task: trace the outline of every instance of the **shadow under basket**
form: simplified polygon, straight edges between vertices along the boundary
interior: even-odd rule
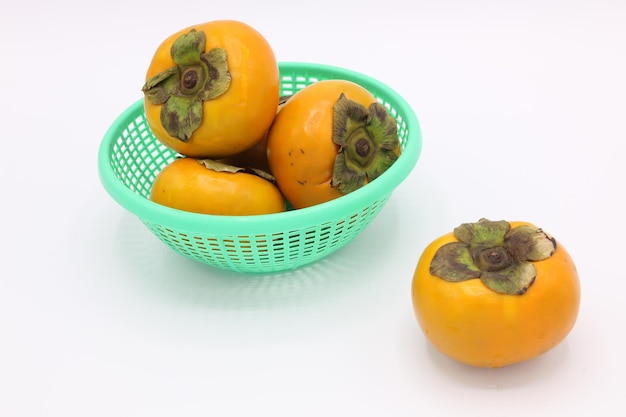
[[[363,74],[337,67],[310,63],[280,62],[279,66],[281,79],[281,95],[290,95],[315,82],[327,79],[345,79],[359,84],[369,90],[397,121],[402,153],[395,163],[382,175],[362,188],[332,201],[311,207],[274,214],[250,216],[225,216],[198,214],[169,208],[150,201],[149,196],[152,184],[159,172],[179,155],[155,139],[146,123],[142,98],[125,110],[108,129],[99,148],[98,163],[100,179],[105,189],[117,203],[140,219],[159,239],[175,251],[185,256],[221,269],[252,273],[276,272],[298,268],[323,258],[348,244],[371,222],[387,202],[392,192],[412,171],[420,155],[422,142],[420,126],[413,110],[400,95],[384,84]]]

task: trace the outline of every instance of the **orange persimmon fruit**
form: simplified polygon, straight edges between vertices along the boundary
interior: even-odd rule
[[[238,216],[267,214],[283,212],[286,208],[284,198],[269,177],[211,160],[204,160],[188,157],[176,159],[163,168],[157,176],[151,188],[150,199],[159,204],[180,210],[204,214]]]
[[[288,99],[276,117],[269,130],[267,140],[267,154],[269,166],[281,191],[294,208],[299,209],[330,201],[356,190],[379,176],[396,161],[400,153],[400,143],[397,133],[397,122],[367,89],[356,83],[348,80],[335,79],[318,81],[304,87]]]
[[[577,319],[581,294],[579,278],[575,265],[565,248],[546,232],[527,222],[491,221],[483,219],[475,223],[465,223],[430,243],[423,252],[417,264],[412,281],[412,298],[415,315],[427,340],[444,355],[471,366],[496,368],[522,362],[536,357],[556,347],[569,334]]]
[[[279,68],[271,45],[258,31],[245,23],[233,20],[216,20],[188,27],[169,36],[159,45],[148,67],[143,88],[145,113],[148,125],[158,140],[168,147],[185,156],[216,159],[231,156],[244,151],[263,139],[275,115],[279,100]]]

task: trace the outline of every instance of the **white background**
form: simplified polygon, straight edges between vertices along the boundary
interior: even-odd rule
[[[625,336],[624,193],[626,142],[626,2],[621,0],[429,1],[222,1],[30,1],[4,0],[0,8],[0,90],[2,237],[0,286],[0,415],[5,416],[448,416],[624,415]],[[193,23],[224,18],[242,20],[264,33],[280,61],[306,61],[342,66],[376,77],[401,93],[413,106],[423,128],[423,152],[416,167],[372,224],[351,245],[307,268],[277,275],[244,276],[210,268],[171,252],[103,190],[97,175],[97,149],[107,127],[126,107],[140,98],[144,74],[155,48],[164,37]],[[430,241],[461,223],[482,218],[531,221],[555,236],[574,258],[582,281],[582,304],[577,324],[562,345],[532,361],[500,369],[476,369],[457,364],[429,347],[413,316],[409,287],[419,254]]]

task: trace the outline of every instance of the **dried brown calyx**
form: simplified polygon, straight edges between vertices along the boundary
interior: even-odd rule
[[[459,282],[471,279],[479,279],[492,290],[502,294],[519,295],[524,294],[533,283],[536,277],[536,270],[532,262],[550,258],[556,249],[556,240],[539,228],[523,225],[512,228],[509,222],[483,219],[475,223],[465,223],[454,229],[454,235],[458,241],[447,243],[438,249],[430,265],[431,274],[451,282]]]
[[[225,93],[229,88],[231,79],[225,50],[221,48],[214,48],[205,53],[206,37],[204,32],[193,29],[175,40],[171,48],[171,56],[176,65],[155,75],[146,81],[142,90],[149,101],[153,104],[162,104],[160,120],[167,133],[184,142],[188,142],[193,132],[202,124],[203,114],[203,102],[217,97]]]
[[[367,108],[342,94],[333,107],[334,120],[333,141],[340,148],[334,164],[333,177],[331,183],[333,187],[337,187],[342,194],[346,194],[355,190],[375,179],[388,169],[398,158],[400,142],[397,133],[397,122],[382,104],[374,102]]]

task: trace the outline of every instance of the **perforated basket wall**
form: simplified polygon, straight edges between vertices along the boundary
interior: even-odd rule
[[[385,85],[365,75],[344,69],[325,65],[302,63],[280,63],[281,95],[292,94],[312,83],[326,79],[348,79],[366,87],[386,107],[398,122],[398,132],[403,148],[401,156],[384,174],[361,189],[335,200],[312,207],[275,214],[256,216],[215,216],[184,212],[159,205],[148,200],[151,186],[159,171],[177,156],[175,152],[164,146],[155,138],[146,123],[143,110],[143,100],[138,100],[119,116],[106,132],[99,150],[99,171],[102,184],[110,195],[123,207],[138,217],[161,241],[180,254],[218,268],[251,273],[273,272],[296,268],[318,260],[336,251],[350,242],[372,221],[384,206],[393,191],[410,173],[417,161],[421,150],[421,132],[415,113],[402,97]]]

